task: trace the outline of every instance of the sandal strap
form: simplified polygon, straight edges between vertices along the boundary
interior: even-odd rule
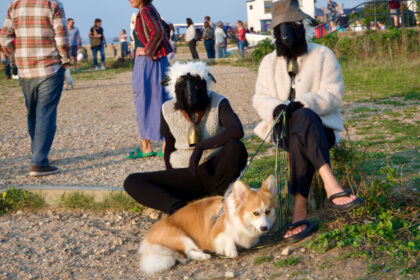
[[[311,223],[311,221],[307,220],[302,220],[300,221],[299,221],[295,223],[291,224],[288,226],[288,230],[292,230],[302,225],[308,225],[308,227]]]
[[[328,199],[332,204],[332,200],[336,198],[343,197],[349,197],[351,194],[352,193],[348,190],[343,191],[345,192],[341,192],[331,195]]]

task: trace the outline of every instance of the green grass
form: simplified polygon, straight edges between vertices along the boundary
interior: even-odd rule
[[[289,257],[287,258],[282,258],[275,262],[274,265],[274,266],[278,268],[294,266],[298,264],[299,263],[301,259],[298,257]]]
[[[371,113],[369,112],[375,113],[379,111],[378,109],[375,109],[367,107],[358,107],[352,110],[353,113]]]
[[[112,193],[105,198],[104,201],[100,202],[95,201],[94,196],[90,195],[86,195],[79,192],[74,192],[70,194],[62,194],[60,201],[60,206],[71,209],[87,209],[96,210],[100,211],[110,209],[118,211],[130,211],[141,212],[144,208],[131,198],[124,193],[118,192]]]
[[[45,206],[45,201],[40,195],[31,193],[25,190],[15,189],[16,188],[11,188],[4,192],[0,193],[0,215],[10,211],[14,211],[22,209],[37,209],[41,208]]]
[[[78,64],[78,73],[72,73],[72,77],[76,80],[109,80],[114,78],[116,74],[131,71],[133,65],[132,60],[128,60],[120,61],[113,58],[108,58],[105,65],[107,69],[102,71],[94,71],[94,66],[93,62],[81,63]]]
[[[266,263],[271,262],[273,258],[272,256],[261,256],[257,257],[254,261],[255,266],[256,265],[260,265]]]
[[[249,156],[253,155],[256,151],[258,147],[262,144],[262,140],[257,136],[253,136],[243,139],[243,142],[248,152]],[[261,147],[259,151],[259,153],[263,153],[270,149],[271,147],[272,149],[275,145],[265,142]]]
[[[119,61],[114,58],[106,58],[106,65],[107,69],[103,71],[94,71],[94,65],[92,61],[82,63],[78,62],[78,72],[76,73],[72,72],[72,77],[76,80],[109,80],[114,78],[116,74],[124,72],[131,71],[133,64],[131,60]],[[4,71],[4,66],[0,66],[0,86],[15,87],[19,87],[19,80],[7,80]]]
[[[377,61],[372,59],[363,61],[354,61],[342,64],[342,70],[345,88],[344,101],[350,102],[371,101],[378,101],[382,99],[387,99],[391,97],[402,97],[406,100],[420,100],[420,69],[420,59],[412,61],[386,60]],[[393,105],[402,105],[402,103],[390,103]]]
[[[253,188],[260,188],[263,181],[269,176],[274,174],[275,156],[265,156],[265,157],[254,160],[247,171],[241,179],[248,185]]]

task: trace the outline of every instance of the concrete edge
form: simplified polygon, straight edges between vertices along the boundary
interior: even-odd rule
[[[92,196],[96,202],[103,202],[110,194],[124,191],[124,188],[119,188],[102,186],[98,187],[84,186],[18,186],[17,189],[26,190],[32,193],[39,194],[44,199],[46,204],[50,206],[58,206],[60,202],[61,198],[63,194],[71,194],[77,192],[86,196]]]

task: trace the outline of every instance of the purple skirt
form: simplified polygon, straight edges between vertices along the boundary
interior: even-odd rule
[[[160,121],[162,104],[170,99],[169,95],[165,89],[160,85],[169,67],[168,59],[164,57],[154,61],[149,56],[136,56],[132,74],[132,85],[134,96],[134,103],[136,118],[141,139],[154,140],[156,141],[164,139],[160,133]]]

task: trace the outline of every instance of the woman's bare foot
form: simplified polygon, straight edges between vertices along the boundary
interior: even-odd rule
[[[336,179],[333,174],[328,164],[325,164],[319,169],[319,173],[323,181],[327,196],[328,197],[341,192],[344,192],[343,188],[341,187]],[[344,205],[352,202],[358,198],[354,195],[352,194],[349,196],[345,196],[336,198],[331,201],[336,205]]]
[[[307,199],[301,195],[296,193],[295,198],[295,204],[293,216],[292,220],[292,224],[303,220],[306,220],[308,216],[307,209]],[[303,231],[307,228],[306,224],[294,228],[293,230],[288,230],[284,236],[284,238],[287,238],[297,234]]]
[[[152,147],[150,141],[146,139],[142,139],[141,142],[141,147],[142,145],[141,151],[146,154],[150,153],[151,151],[152,153]]]

